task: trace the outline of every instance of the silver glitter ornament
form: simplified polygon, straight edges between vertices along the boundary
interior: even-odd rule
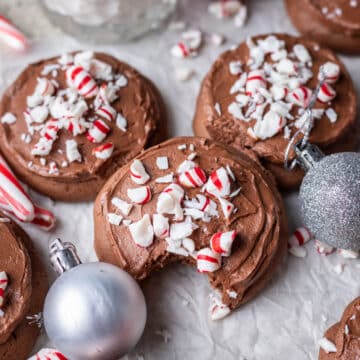
[[[360,250],[360,154],[352,152],[333,154],[325,157],[316,146],[307,143],[303,148],[295,147],[297,155],[297,161],[306,173],[301,185],[300,192],[301,211],[304,222],[316,239],[326,243],[336,248],[356,250]]]
[[[131,350],[139,340],[143,332],[146,320],[146,306],[143,294],[135,280],[124,271],[115,266],[101,262],[82,264],[76,254],[74,246],[68,243],[62,243],[58,238],[50,246],[51,261],[55,269],[61,276],[55,281],[46,297],[43,314],[45,329],[50,339],[59,350],[72,360],[116,360]]]

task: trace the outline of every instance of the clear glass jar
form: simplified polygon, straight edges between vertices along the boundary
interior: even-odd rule
[[[177,4],[177,0],[60,0],[41,0],[52,23],[53,23],[69,34],[87,41],[112,43],[120,41],[126,41],[134,39],[147,33],[151,30],[159,28],[173,13],[176,9]]]

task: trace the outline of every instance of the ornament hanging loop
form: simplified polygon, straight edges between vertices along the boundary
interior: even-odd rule
[[[296,144],[295,144],[294,148],[296,155],[296,161],[299,166],[306,172],[311,168],[325,156],[323,152],[316,145],[305,142],[305,143],[301,140]]]
[[[75,246],[71,243],[68,242],[64,243],[58,238],[49,244],[50,259],[52,266],[56,272],[60,275],[74,267],[75,267],[81,264],[81,261],[77,254]]]

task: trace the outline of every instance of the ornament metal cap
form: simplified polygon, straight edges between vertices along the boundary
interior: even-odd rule
[[[304,145],[302,140],[301,139],[294,147],[294,148],[296,155],[296,160],[298,165],[306,172],[322,159],[323,159],[325,155],[324,154],[320,149],[320,148],[313,144],[306,142]]]
[[[59,275],[81,264],[81,260],[77,254],[75,246],[69,242],[64,243],[58,238],[51,242],[49,246],[50,260],[53,268]]]

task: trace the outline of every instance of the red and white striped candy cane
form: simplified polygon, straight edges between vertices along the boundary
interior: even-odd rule
[[[0,310],[4,303],[5,293],[5,292],[8,285],[8,279],[7,275],[5,271],[0,271]]]
[[[96,114],[108,120],[109,121],[114,121],[116,117],[116,110],[111,106],[107,104],[103,104],[96,110]]]
[[[217,253],[223,256],[230,256],[231,252],[231,248],[236,236],[236,231],[230,231],[228,232],[220,232],[215,234],[211,237],[210,244],[212,250]]]
[[[254,70],[249,72],[246,82],[246,94],[249,95],[254,95],[261,88],[266,88],[266,84],[265,75],[263,71],[261,70]]]
[[[0,16],[0,40],[1,40],[9,46],[14,49],[19,51],[23,51],[27,48],[28,44],[28,42],[26,38],[23,33],[18,30],[10,21],[1,15]]]
[[[64,356],[61,352],[55,349],[43,348],[45,349],[42,349],[36,354],[28,359],[29,360],[70,360]]]
[[[31,222],[34,219],[35,213],[34,205],[17,179],[2,157],[0,155],[0,195],[7,203],[11,207],[11,211],[15,214],[16,217],[23,221]]]
[[[291,235],[288,241],[288,247],[290,248],[296,246],[301,246],[308,242],[308,241],[312,239],[312,235],[309,230],[305,227],[299,227],[294,231],[293,235]]]
[[[45,209],[35,204],[34,205],[35,215],[33,219],[30,223],[31,223],[40,227],[44,230],[48,231],[52,229],[56,223],[56,219],[54,215],[51,211]],[[14,212],[13,212],[11,207],[6,201],[0,194],[0,209],[4,210],[11,214],[15,216]],[[21,221],[23,220],[18,219]]]
[[[103,141],[109,133],[110,131],[110,127],[103,121],[99,119],[98,119],[93,122],[93,125],[89,130],[87,134],[87,138],[90,142],[95,143],[99,143]]]
[[[336,91],[326,82],[324,82],[321,86],[317,96],[317,100],[322,103],[326,103],[334,99],[336,95]]]
[[[308,87],[302,86],[290,92],[287,96],[287,100],[292,103],[301,107],[305,108],[308,106],[312,93],[311,89],[308,88]]]
[[[83,67],[79,66],[73,66],[66,70],[68,85],[74,87],[82,97],[89,98],[95,96],[98,92],[98,87],[95,81],[92,77]]]
[[[196,257],[197,263],[197,268],[198,272],[206,273],[207,272],[213,272],[217,270],[221,267],[221,255],[215,252],[209,248],[204,248],[200,250],[199,250]]]
[[[230,179],[228,175],[228,173],[224,167],[221,167],[212,173],[206,185],[206,191],[211,194],[215,196],[228,196],[230,193],[230,185],[231,187]]]
[[[207,179],[204,170],[197,166],[193,168],[180,174],[179,179],[180,184],[186,187],[194,188],[197,187],[204,185]]]

